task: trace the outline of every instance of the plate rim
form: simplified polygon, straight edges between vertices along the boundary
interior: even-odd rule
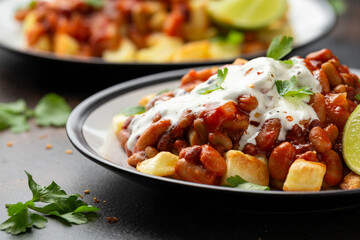
[[[70,141],[79,152],[87,158],[100,165],[111,170],[116,170],[116,172],[122,175],[130,174],[133,177],[138,177],[154,181],[173,185],[192,188],[196,190],[208,190],[234,194],[243,194],[252,196],[283,197],[303,198],[310,197],[317,197],[342,196],[353,195],[360,194],[360,189],[346,190],[337,189],[335,190],[327,190],[316,192],[287,192],[278,190],[262,191],[255,191],[203,184],[189,182],[146,174],[139,172],[134,169],[127,168],[116,164],[102,157],[93,150],[86,140],[83,134],[83,125],[89,115],[102,105],[110,101],[123,94],[149,86],[165,82],[180,80],[182,75],[191,69],[201,69],[213,66],[213,64],[196,68],[188,68],[163,72],[133,79],[133,80],[117,84],[96,93],[87,98],[74,108],[67,121],[66,128],[67,135]]]
[[[53,61],[58,62],[74,64],[80,64],[102,66],[115,66],[120,67],[135,66],[157,67],[157,66],[166,68],[184,68],[190,66],[197,66],[206,65],[221,64],[228,63],[233,61],[233,59],[229,59],[206,61],[195,61],[174,63],[174,62],[161,63],[141,62],[108,62],[104,61],[101,57],[91,57],[90,59],[79,57],[60,57],[53,53],[50,53],[33,50],[26,47],[20,48],[9,46],[0,41],[0,48],[7,51],[21,55],[34,58]],[[316,42],[320,40],[329,34],[334,28],[337,25],[339,17],[338,16],[328,1],[324,0],[311,0],[320,4],[323,10],[329,18],[328,21],[328,25],[322,30],[318,36],[303,44],[294,44],[293,50],[298,50]],[[265,54],[267,50],[250,53],[241,54],[235,58],[243,58],[248,59],[258,57]],[[0,2],[13,1],[11,0],[0,0]]]

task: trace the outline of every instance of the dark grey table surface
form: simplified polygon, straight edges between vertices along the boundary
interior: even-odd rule
[[[100,208],[99,218],[87,224],[68,227],[51,218],[45,229],[34,229],[27,233],[15,237],[0,231],[0,239],[235,239],[360,239],[360,207],[318,212],[294,213],[278,213],[250,212],[206,206],[201,201],[193,202],[191,195],[181,200],[173,199],[168,193],[147,188],[115,174],[93,163],[76,151],[68,140],[64,128],[38,128],[32,121],[30,132],[15,135],[8,131],[0,132],[0,223],[7,218],[5,203],[14,203],[31,199],[24,170],[30,172],[39,184],[48,185],[53,179],[69,193],[81,193],[87,188],[92,192],[83,199],[91,204],[93,196],[102,201],[94,204]],[[36,60],[0,50],[0,102],[14,101],[20,98],[25,99],[31,108],[46,93],[55,92],[63,96],[74,107],[81,101],[95,92],[125,79],[122,69],[95,67],[91,69]],[[360,68],[360,0],[348,0],[349,7],[347,13],[341,17],[334,30],[328,36],[313,44],[294,52],[297,55],[304,56],[309,52],[323,48],[329,48],[338,56],[342,63],[354,68]],[[119,221],[110,225],[104,217],[108,216],[118,217]],[[146,75],[146,71],[140,70],[132,75]],[[75,150],[71,156],[65,153],[66,149]],[[50,151],[45,148],[47,143],[54,145]],[[12,148],[5,144],[10,141],[15,142]],[[242,202],[232,202],[233,205],[242,205]]]

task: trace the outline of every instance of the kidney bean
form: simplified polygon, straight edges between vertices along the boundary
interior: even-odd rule
[[[158,113],[156,113],[152,121],[154,123],[160,120],[161,119],[161,115],[158,111]]]
[[[171,140],[170,133],[168,132],[163,134],[162,134],[158,141],[157,145],[157,149],[161,151],[170,151],[171,147]]]
[[[134,117],[135,116],[131,116],[127,118],[124,123],[122,127],[122,129],[127,129]]]
[[[171,125],[171,123],[169,119],[165,119],[163,120],[159,120],[158,122],[154,123],[147,128],[139,138],[134,148],[134,152],[143,151],[147,146],[151,146],[155,145],[158,141],[161,135],[167,131],[167,130]]]
[[[233,119],[235,116],[239,111],[236,106],[234,102],[230,101],[214,109],[209,110],[204,113],[204,119],[211,129],[212,128],[216,128],[220,126],[226,119]]]
[[[156,156],[159,152],[157,149],[151,146],[147,146],[145,149],[145,153],[147,158],[152,158]]]
[[[329,124],[325,129],[324,127],[324,130],[328,136],[332,143],[333,144],[335,144],[337,138],[339,134],[339,131],[337,127],[333,124]]]
[[[339,72],[342,73],[349,73],[349,68],[345,65],[340,65],[338,68]]]
[[[297,124],[295,124],[292,128],[292,129],[287,132],[286,139],[287,140],[296,144],[304,144],[306,141],[306,135],[301,127]]]
[[[181,150],[187,147],[188,147],[188,143],[184,140],[181,140],[179,139],[175,141],[173,145],[173,148],[176,150],[177,154],[180,153]]]
[[[222,126],[224,129],[234,131],[243,131],[247,129],[249,124],[249,117],[245,115],[241,114],[236,114],[235,118],[233,119],[228,119],[223,121]]]
[[[197,163],[199,161],[201,152],[202,151],[202,147],[198,145],[190,147],[187,147],[181,150],[179,154],[179,158],[183,158],[187,160],[187,161],[191,161],[195,163]]]
[[[342,73],[340,74],[342,78],[344,83],[350,86],[355,86],[353,78],[349,73]]]
[[[119,141],[122,147],[126,146],[125,145],[128,140],[129,136],[130,135],[128,131],[124,129],[123,129],[118,133],[117,138]]]
[[[316,127],[312,128],[309,134],[309,140],[315,147],[317,151],[321,153],[325,153],[329,151],[332,147],[332,144],[328,136],[324,130],[320,127]]]
[[[348,105],[349,103],[348,110],[349,114],[351,114],[355,109],[358,105],[353,101],[349,100],[348,101]]]
[[[181,180],[211,185],[214,184],[216,177],[217,176],[213,173],[208,172],[207,170],[200,165],[193,163],[182,158],[177,161],[175,168],[175,173],[174,178]]]
[[[201,138],[202,142],[206,142],[208,137],[208,130],[207,128],[204,120],[200,118],[199,118],[195,120],[193,126],[194,126],[194,130],[197,132],[199,137]]]
[[[251,95],[245,94],[246,95],[242,95],[237,98],[237,104],[240,108],[241,109],[247,112],[251,112],[253,110],[257,108],[258,104],[257,98]]]
[[[260,150],[267,151],[271,150],[278,138],[280,132],[281,126],[281,122],[280,120],[276,118],[277,119],[272,119],[266,120],[255,139],[258,147]]]
[[[256,146],[257,145],[255,145],[251,143],[247,143],[244,147],[242,151],[243,153],[254,156],[254,155],[258,154],[259,151],[258,150]]]
[[[311,53],[306,56],[306,59],[313,60],[315,60],[325,62],[334,57],[333,53],[328,49],[324,49],[314,52]]]
[[[180,128],[186,128],[192,125],[194,121],[195,117],[195,116],[192,112],[191,110],[185,110],[182,114],[179,120],[179,122],[178,124]]]
[[[198,133],[198,132],[194,130],[196,129],[190,129],[188,132],[188,141],[190,146],[199,145],[205,144],[206,142],[202,140],[202,139]]]
[[[300,154],[296,155],[296,158],[294,159],[303,159],[308,161],[317,162],[318,162],[317,156],[315,151],[307,151],[307,152]]]
[[[143,161],[146,160],[146,156],[145,151],[139,151],[141,152],[137,152],[132,155],[128,158],[128,164],[133,167],[136,167],[138,163]]]
[[[227,166],[226,165],[225,160],[215,149],[208,145],[202,145],[202,150],[200,156],[200,160],[202,164],[205,168],[208,171],[215,174],[217,176],[221,176],[225,174]]]
[[[326,119],[326,112],[325,97],[321,93],[317,93],[311,96],[310,105],[312,106],[318,117],[321,122],[324,123]]]
[[[322,70],[326,75],[329,81],[331,87],[335,87],[340,84],[342,83],[342,78],[340,74],[334,65],[334,64],[327,62],[323,64],[322,64],[321,68]]]
[[[321,155],[321,160],[325,163],[327,167],[326,172],[324,178],[325,182],[330,186],[334,186],[339,185],[343,178],[343,168],[341,160],[339,156],[335,151],[331,150],[326,153]]]
[[[333,89],[333,92],[338,93],[343,93],[347,92],[346,86],[342,84],[341,84],[337,86]]]
[[[287,142],[283,142],[283,143],[276,147],[272,152],[270,156],[268,165],[269,169],[269,172],[272,177],[277,180],[285,180],[286,177],[288,173],[290,167],[294,160],[296,153],[296,151],[294,147],[291,143]]]
[[[337,68],[341,66],[339,60],[338,61],[337,57],[334,56],[334,57],[328,60],[327,62],[331,63]]]
[[[321,88],[321,93],[325,94],[330,92],[330,87],[328,79],[325,73],[320,69],[313,71],[313,73],[315,78],[319,81]]]
[[[225,134],[221,132],[217,131],[216,132],[210,133],[209,136],[209,141],[212,145],[217,146],[221,146],[227,151],[233,148],[233,144],[230,138]]]
[[[333,123],[341,130],[342,130],[350,114],[348,111],[349,104],[347,98],[347,93],[340,93],[336,94],[330,93],[325,96],[326,110],[326,115],[327,121]]]

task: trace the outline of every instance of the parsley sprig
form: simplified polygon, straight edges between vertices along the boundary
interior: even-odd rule
[[[297,83],[296,76],[292,76],[290,80],[276,80],[275,83],[278,93],[282,96],[285,97],[293,96],[294,97],[303,97],[309,95],[313,95],[314,93],[307,87],[297,88]]]
[[[292,51],[293,38],[288,36],[278,36],[274,38],[273,39],[267,50],[267,52],[266,56],[272,58],[276,60],[280,60]]]
[[[126,116],[132,116],[137,114],[141,114],[145,112],[146,111],[145,107],[141,106],[131,106],[133,107],[128,107],[121,110],[120,113],[125,115]]]
[[[228,68],[224,68],[224,71],[223,71],[220,69],[218,69],[217,74],[217,76],[215,80],[215,83],[212,84],[207,87],[197,90],[197,93],[201,95],[208,94],[216,90],[220,90],[218,89],[225,90],[221,86],[224,81],[226,77],[228,72]]]
[[[33,194],[33,198],[25,203],[19,202],[15,204],[6,204],[7,210],[10,217],[0,225],[0,230],[4,230],[8,233],[15,235],[27,231],[30,227],[44,228],[47,221],[47,219],[39,214],[34,213],[29,209],[42,213],[42,214],[55,216],[69,224],[83,224],[88,222],[86,213],[99,211],[99,209],[90,205],[89,205],[78,199],[81,195],[77,194],[71,194],[69,195],[63,190],[54,181],[47,187],[39,185],[35,182],[30,174],[26,172],[28,179],[28,185]],[[49,203],[44,206],[36,206],[35,203]]]
[[[266,191],[271,189],[267,186],[263,186],[256,184],[248,182],[242,178],[238,175],[237,175],[227,178],[226,180],[229,185],[226,186],[231,187],[242,189],[251,190],[255,190]]]
[[[9,103],[0,103],[0,130],[3,130],[9,128],[11,132],[18,133],[28,131],[30,127],[27,120],[31,117],[34,117],[36,122],[40,126],[46,126],[53,125],[59,127],[65,125],[68,117],[71,111],[70,107],[62,97],[54,93],[50,93],[41,98],[34,110],[28,108],[26,102],[22,99]]]

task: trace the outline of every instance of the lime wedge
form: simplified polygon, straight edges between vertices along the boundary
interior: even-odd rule
[[[287,8],[287,0],[210,0],[207,6],[208,11],[211,17],[216,21],[222,24],[230,25],[230,26],[243,29],[256,29],[260,28],[265,27],[275,20],[281,18],[284,14]]]
[[[358,106],[353,112],[348,119],[343,132],[343,154],[346,165],[354,172],[357,174],[360,174],[360,106]]]

